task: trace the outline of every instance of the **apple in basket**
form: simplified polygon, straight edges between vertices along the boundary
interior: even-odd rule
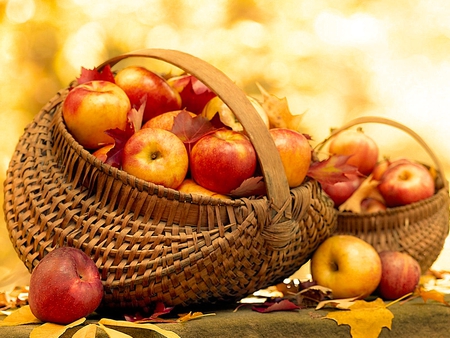
[[[339,182],[332,184],[322,183],[322,188],[325,193],[332,199],[336,207],[338,207],[346,201],[358,188],[362,183],[364,181],[364,177],[354,174],[348,174],[347,176],[348,180]]]
[[[103,288],[98,269],[92,259],[79,249],[68,247],[61,247],[55,249],[46,255],[33,270],[31,275],[29,289],[29,295],[28,299],[30,308],[35,317],[44,322],[50,322],[60,324],[68,324],[88,315],[95,311],[100,304],[103,296]]]
[[[273,128],[269,130],[280,156],[288,182],[290,188],[296,187],[302,184],[305,178],[311,163],[312,150],[308,140],[303,134],[293,130],[285,128]]]
[[[397,165],[388,167],[381,177],[378,189],[388,207],[393,207],[400,206],[416,202],[433,196],[435,191],[435,185],[434,180],[430,172],[426,167],[419,163],[411,162],[405,162]]]
[[[381,260],[378,253],[373,246],[358,237],[350,235],[336,235],[328,238],[320,244],[318,248],[313,254],[311,261],[311,272],[312,278],[317,284],[331,289],[334,299],[356,297],[363,299],[370,295],[378,286],[381,278],[382,270]]]
[[[379,253],[382,265],[382,274],[379,286],[378,285],[377,292],[382,299],[389,300],[397,299],[411,292],[413,292],[419,283],[421,274],[421,269],[419,263],[411,256],[409,254],[397,251],[383,251]]]
[[[137,66],[128,66],[119,71],[115,77],[116,84],[123,89],[128,96],[132,106],[137,109],[145,102],[145,108],[143,118],[143,123],[156,116],[168,111],[177,110],[181,108],[181,99],[179,93],[171,86],[167,82],[163,77],[143,67]]]
[[[172,111],[166,112],[152,118],[145,123],[142,127],[143,128],[157,128],[164,129],[170,131],[171,131],[174,123],[174,118],[182,112],[184,111],[182,110],[174,110],[176,111]],[[188,111],[188,112],[191,117],[195,117],[197,115],[193,113]]]
[[[367,135],[360,129],[356,130],[345,130],[333,137],[330,142],[329,149],[330,154],[343,155],[349,155],[350,157],[347,162],[347,164],[352,165],[358,168],[359,172],[365,175],[369,175],[373,170],[378,161],[378,154],[379,152],[378,147],[374,140]]]
[[[123,170],[141,179],[170,188],[177,188],[184,180],[188,170],[189,162],[187,151],[184,144],[176,135],[169,131],[157,128],[146,128],[140,130],[131,136],[126,143],[123,150],[122,165]]]
[[[190,155],[190,168],[192,177],[196,183],[209,190],[226,195],[241,185],[243,181],[253,176],[255,172],[257,164],[257,160],[256,153],[250,140],[242,133],[227,129],[220,129],[212,133],[207,134],[198,140],[192,148]]]
[[[77,142],[87,149],[97,149],[106,144],[113,143],[114,139],[107,135],[104,131],[116,128],[125,129],[127,121],[127,115],[131,108],[130,101],[127,95],[120,87],[113,83],[108,81],[94,80],[78,85],[70,90],[62,105],[62,114],[68,130]]]

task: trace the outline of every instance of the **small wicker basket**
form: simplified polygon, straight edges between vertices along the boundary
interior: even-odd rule
[[[365,116],[353,120],[341,127],[334,130],[327,139],[320,144],[319,149],[335,135],[354,126],[367,123],[377,123],[396,128],[410,135],[427,153],[433,162],[437,171],[436,184],[436,193],[430,198],[418,202],[373,213],[366,213],[338,212],[338,224],[335,234],[351,234],[363,239],[373,245],[378,251],[389,250],[399,251],[408,253],[418,261],[424,274],[429,269],[439,255],[443,248],[445,240],[449,233],[449,190],[443,166],[432,150],[419,135],[409,128],[395,121],[381,117]]]
[[[61,90],[39,113],[27,127],[19,141],[10,163],[4,185],[5,202],[4,207],[8,231],[15,250],[30,272],[46,254],[56,247],[69,246],[80,248],[94,260],[99,269],[104,286],[104,296],[101,308],[114,309],[147,308],[159,300],[168,306],[237,300],[257,290],[279,282],[293,273],[306,262],[320,243],[333,233],[336,223],[336,212],[316,181],[307,180],[297,188],[289,189],[279,155],[267,129],[242,91],[218,69],[193,56],[174,50],[144,49],[113,58],[98,67],[111,66],[124,59],[132,57],[152,58],[168,62],[195,76],[211,88],[231,109],[242,124],[256,150],[267,188],[267,196],[225,201],[210,197],[183,193],[144,181],[101,162],[77,143],[67,131],[61,112],[61,104],[69,89]]]

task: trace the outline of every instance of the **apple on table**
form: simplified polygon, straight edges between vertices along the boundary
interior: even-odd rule
[[[50,322],[58,324],[69,324],[92,313],[97,309],[101,302],[103,297],[103,285],[101,281],[98,269],[93,260],[82,251],[72,247],[59,247],[47,254],[39,263],[32,272],[30,280],[28,301],[31,311],[35,317],[44,322]]]

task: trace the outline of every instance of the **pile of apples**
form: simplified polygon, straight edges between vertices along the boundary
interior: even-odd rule
[[[237,189],[253,178],[262,176],[260,170],[255,150],[242,126],[228,107],[219,97],[200,81],[190,74],[166,78],[146,68],[138,66],[128,66],[101,79],[78,80],[78,84],[71,88],[62,105],[62,114],[68,130],[76,141],[98,158],[144,180],[188,193],[198,193],[223,198],[230,198]],[[267,113],[259,102],[253,98],[248,97],[264,124],[268,128],[280,155],[290,188],[298,186],[304,181],[311,161],[312,149],[306,136],[289,128],[272,128]]]
[[[346,174],[341,181],[333,184],[322,183],[322,188],[330,197],[340,211],[365,212],[375,212],[416,202],[433,196],[435,192],[435,179],[432,172],[422,164],[410,159],[402,158],[393,160],[385,159],[379,160],[379,149],[375,141],[367,135],[360,128],[356,130],[345,130],[331,138],[329,145],[329,155],[337,155],[348,156],[347,164],[356,167],[357,171],[352,174]]]

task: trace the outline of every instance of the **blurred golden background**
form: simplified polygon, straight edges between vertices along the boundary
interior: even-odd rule
[[[302,131],[313,136],[313,144],[325,139],[331,127],[337,127],[358,116],[373,115],[391,118],[415,130],[436,153],[446,168],[445,176],[450,177],[450,144],[447,140],[450,127],[450,23],[450,2],[445,0],[364,0],[284,0],[241,0],[170,0],[101,1],[81,0],[0,0],[0,57],[2,68],[0,79],[0,178],[3,182],[6,168],[23,129],[54,94],[79,75],[81,67],[93,68],[109,58],[125,52],[143,48],[165,48],[182,50],[204,59],[223,71],[249,94],[258,97],[256,81],[277,97],[286,97],[293,113],[304,114]],[[365,131],[378,142],[383,156],[406,156],[432,164],[426,152],[409,136],[390,127],[364,124]],[[2,213],[0,231],[0,290],[27,280],[28,274],[10,244]],[[448,259],[450,248],[448,244],[434,266],[439,269],[450,269]],[[161,71],[170,71],[170,66],[157,64]]]

